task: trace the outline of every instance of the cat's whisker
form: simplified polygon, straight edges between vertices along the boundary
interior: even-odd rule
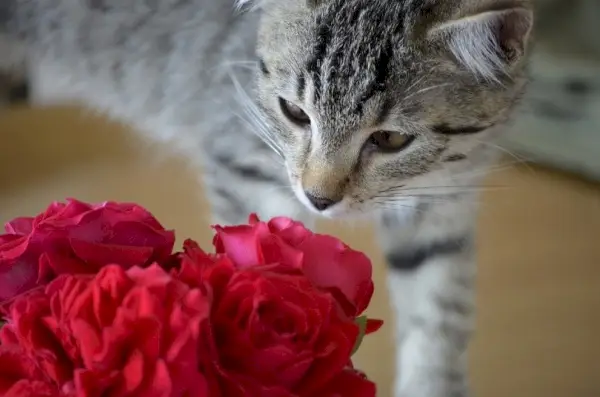
[[[416,206],[407,204],[403,204],[396,202],[374,202],[373,205],[376,209],[381,210],[392,210],[390,211],[409,209],[420,213],[424,211],[423,210]]]
[[[401,201],[408,201],[413,202],[412,198],[421,202],[440,203],[447,202],[449,198],[447,197],[450,195],[432,195],[390,195],[388,196],[384,195],[380,195],[375,197],[376,199],[380,199],[392,202]]]
[[[249,130],[253,132],[267,144],[274,152],[280,156],[280,158],[283,157],[278,148],[273,144],[269,138],[261,135],[261,134],[256,132],[256,128],[254,124],[238,113],[232,110],[232,114],[241,120],[242,122],[247,128]]]
[[[252,66],[258,66],[258,62],[257,61],[249,60],[229,60],[222,63],[220,64],[223,66],[230,66],[228,67],[235,66],[247,67]]]
[[[249,119],[244,118],[248,123],[251,127],[251,131],[256,134],[260,138],[267,143],[279,154],[280,154],[279,148],[274,139],[269,135],[268,131],[268,127],[261,118],[256,116],[252,110],[247,106],[247,104],[240,101],[245,114]]]
[[[454,178],[463,179],[461,178],[467,179],[475,177],[482,175],[488,175],[499,172],[511,169],[516,165],[522,164],[519,162],[509,162],[511,163],[506,163],[502,165],[493,167],[486,167],[486,166],[467,171],[453,175]]]
[[[275,139],[271,136],[269,125],[260,110],[248,95],[230,68],[228,72],[236,90],[237,96],[236,98],[244,110],[245,113],[249,118],[248,122],[254,127],[252,130],[254,132],[281,157],[283,157],[283,152]]]
[[[477,139],[476,141],[481,144],[492,148],[509,156],[517,161],[519,165],[524,165],[527,169],[527,170],[533,174],[536,172],[531,168],[529,164],[529,160],[502,146],[495,143],[488,142]]]
[[[403,98],[403,102],[413,97],[424,93],[432,90],[445,87],[451,85],[451,83],[443,83],[436,85],[427,87],[419,90],[408,95]]]
[[[408,87],[405,90],[406,93],[409,93],[424,80],[428,77],[430,76],[426,75],[423,75],[414,82]]]
[[[451,195],[449,194],[416,194],[404,195],[404,194],[400,197],[405,198],[412,198],[420,200],[432,201],[439,202],[444,202],[448,200]]]
[[[375,202],[398,203],[408,203],[413,206],[415,206],[415,200],[412,198],[419,198],[405,195],[391,194],[388,195],[384,194],[378,194],[371,197],[371,200]]]
[[[527,161],[525,160],[518,159],[513,161],[504,161],[498,165],[492,166],[485,165],[478,168],[468,170],[451,176],[453,180],[459,181],[465,179],[472,179],[477,177],[490,175],[507,170],[513,169],[515,166],[519,166],[524,164]],[[527,164],[527,168],[530,169],[530,168]]]
[[[473,185],[439,185],[417,186],[408,187],[400,186],[392,187],[384,190],[381,192],[403,192],[419,190],[434,189],[476,189],[484,187],[494,188],[496,187],[501,188],[504,186],[498,185],[499,186],[485,185],[484,186],[477,184]]]
[[[390,196],[396,195],[406,197],[414,197],[419,199],[444,198],[448,198],[451,196],[498,191],[512,188],[509,186],[467,186],[455,185],[453,186],[430,186],[407,188],[391,188],[380,193],[380,195],[387,194]]]
[[[249,60],[227,60],[222,62],[207,70],[207,72],[212,72],[216,70],[221,69],[224,67],[230,69],[234,67],[250,70],[255,70],[258,66],[258,62]]]
[[[293,193],[293,189],[290,185],[282,184],[277,184],[273,186],[271,186],[265,190],[266,193],[275,192]]]

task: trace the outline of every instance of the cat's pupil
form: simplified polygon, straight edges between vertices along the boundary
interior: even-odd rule
[[[411,136],[401,133],[397,132],[380,130],[375,132],[370,136],[369,141],[374,147],[383,152],[389,152],[387,153],[397,152],[404,149],[414,141],[415,137]]]
[[[266,64],[263,59],[259,59],[259,67],[262,73],[266,76],[270,75],[270,73],[266,65]]]
[[[283,113],[289,120],[298,125],[303,126],[310,124],[310,119],[308,115],[301,108],[294,104],[280,97],[279,101],[281,109]]]
[[[372,144],[373,144],[379,147],[386,146],[386,144],[389,144],[391,136],[389,132],[385,131],[378,131],[374,133],[373,133],[370,138]]]
[[[296,117],[300,119],[307,119],[308,117],[305,113],[304,111],[303,111],[298,107],[294,105],[291,105],[290,108],[291,113]]]

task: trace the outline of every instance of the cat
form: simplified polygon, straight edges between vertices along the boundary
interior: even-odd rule
[[[2,0],[0,7],[0,42],[12,42],[26,57],[43,95],[77,100],[126,122],[153,140],[168,144],[200,165],[216,221],[220,223],[243,223],[251,211],[265,218],[280,215],[292,216],[311,225],[315,215],[333,218],[367,217],[376,221],[380,241],[390,267],[388,285],[396,317],[398,346],[395,397],[462,397],[470,395],[465,356],[473,325],[475,261],[474,236],[478,187],[487,167],[494,162],[493,140],[502,134],[527,85],[526,69],[533,19],[530,0],[273,0],[239,1],[236,10],[224,0]]]

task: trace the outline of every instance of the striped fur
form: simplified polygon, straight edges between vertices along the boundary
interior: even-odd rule
[[[27,102],[29,98],[29,88],[26,80],[23,76],[15,75],[12,73],[0,73],[0,108],[5,107],[22,104]]]
[[[39,93],[46,98],[74,98],[131,124],[152,139],[169,144],[202,166],[216,221],[228,223],[242,222],[251,210],[265,217],[285,214],[309,221],[308,210],[330,217],[368,216],[378,221],[380,241],[390,264],[389,290],[397,312],[398,374],[395,397],[463,397],[469,395],[464,358],[471,330],[475,265],[473,246],[477,185],[492,157],[490,141],[499,133],[526,85],[523,62],[532,18],[526,0],[263,0],[254,4],[265,12],[237,14],[233,2],[206,0],[2,0],[0,11],[0,43],[11,40],[29,57]],[[395,151],[378,151],[372,132],[386,130],[407,145]],[[308,116],[291,120],[288,106]],[[317,212],[310,198],[329,203]],[[254,84],[255,95],[247,90]]]

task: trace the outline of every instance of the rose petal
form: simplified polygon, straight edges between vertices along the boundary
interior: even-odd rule
[[[39,285],[45,285],[60,274],[96,273],[100,267],[110,264],[118,264],[126,268],[138,265],[147,265],[156,261],[167,264],[170,259],[175,239],[174,233],[164,229],[158,221],[146,210],[135,204],[109,202],[98,204],[90,204],[69,198],[66,203],[56,202],[49,205],[45,211],[34,218],[24,217],[14,219],[6,225],[7,234],[0,236],[0,307],[16,295]]]
[[[11,387],[6,393],[2,394],[3,397],[59,397],[59,393],[57,389],[50,384],[40,381],[20,380]]]
[[[141,387],[144,380],[144,365],[145,367],[144,357],[140,351],[136,349],[130,356],[123,370],[124,385],[123,386],[124,390],[120,391],[123,393],[131,394]]]
[[[30,234],[32,230],[34,218],[30,217],[20,217],[12,220],[5,225],[5,229],[7,233],[17,235],[26,236]]]
[[[287,244],[278,236],[269,234],[261,238],[260,241],[261,250],[263,254],[265,264],[274,264],[278,263],[293,269],[302,270],[302,266],[304,261],[304,254],[302,251]]]
[[[258,265],[265,263],[263,254],[259,242],[259,237],[260,231],[255,228],[247,226],[224,227],[216,226],[215,229],[217,233],[215,237],[214,243],[217,253],[225,253],[234,264],[240,269]]]
[[[167,366],[163,360],[159,360],[154,364],[155,366],[154,373],[149,377],[150,383],[148,386],[146,391],[141,394],[141,395],[149,397],[170,397],[172,393],[173,385],[170,375],[169,370]]]
[[[30,360],[24,352],[17,345],[6,345],[7,338],[4,338],[2,347],[0,345],[0,395],[4,395],[9,389],[13,392],[24,385],[14,387],[20,380],[24,380],[40,376],[39,371],[34,362]]]
[[[101,244],[88,241],[72,238],[68,241],[76,256],[90,265],[89,272],[96,272],[103,266],[109,264],[117,263],[127,269],[133,266],[142,266],[149,261],[153,253],[153,248],[146,246],[125,246],[110,244]]]
[[[352,317],[360,315],[367,307],[371,299],[374,289],[372,278],[372,265],[367,256],[360,252],[352,250],[333,237],[324,235],[315,235],[306,239],[299,248],[304,252],[304,271],[308,278],[319,287],[326,289],[335,289],[341,292],[347,301],[353,305],[353,310],[346,310],[346,314]]]
[[[365,331],[367,335],[376,332],[383,326],[384,322],[383,320],[375,319],[369,319],[371,318],[367,319],[366,331]]]
[[[326,341],[318,352],[320,355],[315,357],[315,361],[306,377],[311,382],[303,382],[300,386],[300,394],[307,395],[315,395],[315,393],[331,381],[332,377],[346,366],[359,333],[358,326],[352,323],[340,323],[338,327],[329,329],[326,331],[330,335],[322,335],[323,339]]]
[[[22,260],[18,260],[11,263],[0,263],[0,302],[6,301],[35,287],[37,279],[37,273],[38,267],[36,263],[32,263],[24,258]]]
[[[347,369],[340,372],[323,390],[318,393],[319,396],[326,397],[376,397],[376,385],[357,372],[351,369]]]
[[[285,217],[279,217],[271,219],[268,223],[268,226],[271,231],[276,234],[286,242],[294,247],[298,247],[304,240],[313,235],[313,232],[308,229],[301,223]]]

